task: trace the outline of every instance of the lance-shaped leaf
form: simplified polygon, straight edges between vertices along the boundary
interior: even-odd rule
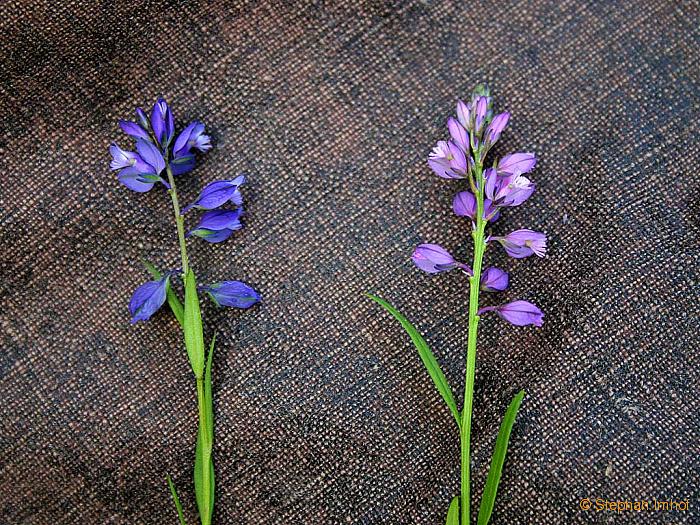
[[[192,270],[188,270],[185,279],[185,294],[184,317],[183,329],[186,347],[188,355],[195,377],[201,379],[203,376],[205,355],[202,324],[200,307],[197,292],[197,287],[195,277]]]
[[[459,525],[459,496],[455,496],[452,500],[448,510],[446,521],[446,525]]]
[[[494,505],[511,432],[516,416],[524,396],[525,392],[522,390],[515,395],[506,412],[498,434],[493,454],[489,471],[480,505],[478,520],[478,525],[487,525],[491,516]]]
[[[409,335],[417,349],[420,357],[424,364],[437,389],[452,413],[459,428],[461,428],[460,414],[456,404],[450,387],[437,361],[425,340],[413,325],[399,312],[392,305],[380,298],[371,294],[367,294],[369,298],[376,302],[397,319]]]
[[[194,475],[195,495],[202,525],[210,525],[212,520],[215,492],[215,476],[212,455],[214,430],[212,380],[212,362],[216,336],[211,341],[207,362],[202,394],[204,398],[201,402],[200,408],[203,412],[204,426],[200,423],[197,440],[195,458]],[[205,469],[208,469],[208,476],[205,476]]]
[[[175,505],[179,520],[180,525],[187,525],[184,516],[182,506],[179,500],[174,483],[169,475],[167,475],[166,479],[171,492],[172,497]]]

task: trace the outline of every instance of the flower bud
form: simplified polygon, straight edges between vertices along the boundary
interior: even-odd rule
[[[482,290],[492,292],[502,291],[508,288],[509,282],[509,276],[507,272],[495,267],[490,267],[484,271],[481,277],[480,284]]]
[[[174,117],[166,101],[161,97],[154,105],[151,113],[151,117],[150,121],[153,132],[156,139],[161,146],[165,147],[169,144],[173,137],[174,131]]]
[[[491,121],[486,131],[486,135],[485,140],[489,147],[497,142],[501,134],[506,127],[508,123],[510,116],[509,112],[504,112],[495,116]]]
[[[456,119],[450,117],[447,123],[449,132],[451,136],[454,143],[464,152],[469,152],[470,148],[469,143],[469,139],[467,131]]]

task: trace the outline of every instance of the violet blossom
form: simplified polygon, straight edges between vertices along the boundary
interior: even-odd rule
[[[173,113],[165,100],[161,98],[154,105],[149,119],[141,108],[136,109],[136,122],[120,120],[119,125],[125,133],[136,141],[136,152],[126,151],[114,143],[109,147],[112,156],[111,169],[117,172],[118,180],[130,189],[137,192],[148,192],[156,182],[161,182],[169,189],[165,176],[166,158],[173,175],[177,176],[191,171],[195,165],[195,157],[194,150],[205,152],[212,147],[210,137],[204,133],[204,125],[196,121],[189,124],[180,134],[171,149],[175,130]]]
[[[502,209],[515,207],[524,203],[535,192],[535,184],[524,175],[534,169],[537,159],[533,153],[510,153],[480,172],[475,164],[483,165],[484,159],[492,146],[499,140],[511,117],[509,111],[493,115],[492,102],[487,88],[480,88],[476,90],[469,103],[459,100],[456,109],[456,118],[448,117],[447,124],[450,140],[439,141],[429,156],[428,164],[437,175],[446,179],[469,179],[471,190],[456,192],[453,201],[453,210],[456,215],[471,218],[472,229],[476,229],[477,219],[477,198],[474,193],[481,192],[483,203],[483,220],[493,222],[499,217]],[[546,236],[542,233],[522,228],[503,237],[491,236],[486,238],[485,243],[499,241],[510,257],[523,258],[533,255],[542,257],[546,254],[547,246]],[[471,267],[455,260],[449,252],[437,244],[422,244],[415,249],[412,258],[417,267],[429,273],[439,273],[459,268],[472,276]],[[483,291],[495,292],[507,289],[509,282],[508,273],[493,267],[485,270],[480,279],[480,286]],[[518,319],[510,307],[506,308],[499,314],[504,320]]]
[[[544,314],[537,306],[527,301],[521,300],[517,300],[512,302],[497,306],[484,307],[480,309],[478,315],[491,311],[493,311],[503,319],[517,326],[523,326],[532,325],[541,327],[543,322]]]
[[[464,191],[456,194],[453,200],[453,210],[456,215],[464,217],[470,217],[472,220],[476,219],[477,208],[476,197],[469,191]],[[497,220],[499,216],[499,212],[490,200],[486,199],[484,202],[483,218],[492,222]]]
[[[229,238],[234,231],[242,228],[242,224],[240,218],[243,212],[242,207],[235,210],[215,210],[204,213],[201,218],[197,226],[186,235],[189,236],[197,236],[211,243],[219,243]]]
[[[468,161],[464,151],[458,145],[451,141],[447,142],[443,141],[439,141],[429,156],[428,163],[431,168],[437,175],[443,178],[450,179],[465,178],[467,173],[468,165]]]
[[[508,207],[517,206],[521,204],[531,196],[535,189],[535,185],[528,179],[522,175],[500,175],[495,168],[490,168],[485,171],[485,195],[489,201],[495,202],[497,206],[504,206]]]
[[[222,282],[200,287],[200,290],[206,292],[217,306],[225,306],[246,309],[259,302],[261,298],[257,291],[251,287],[239,281],[226,281]]]
[[[209,183],[201,192],[195,201],[184,208],[181,212],[183,214],[193,208],[198,208],[208,210],[216,208],[228,202],[240,207],[243,202],[240,186],[245,183],[245,176],[241,175],[231,180],[222,180]]]
[[[434,274],[459,268],[471,274],[471,269],[466,265],[456,261],[450,253],[442,247],[436,244],[421,244],[413,251],[412,260],[417,267],[428,273]]]
[[[546,254],[547,244],[547,239],[545,234],[527,229],[521,229],[510,233],[504,237],[490,237],[488,241],[499,241],[510,256],[516,258],[523,258],[535,255],[542,258]]]
[[[129,310],[132,316],[131,323],[148,320],[164,303],[166,299],[166,293],[170,272],[158,280],[150,281],[138,287],[135,291],[129,303]]]
[[[502,175],[520,175],[532,171],[536,164],[536,159],[534,153],[514,153],[504,157],[498,162],[497,169],[498,173]]]

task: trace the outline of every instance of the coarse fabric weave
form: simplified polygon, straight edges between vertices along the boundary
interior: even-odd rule
[[[528,391],[513,432],[493,525],[608,523],[623,524],[700,524],[698,456],[699,323],[700,7],[696,1],[621,2],[520,0],[508,2],[377,1],[301,2],[6,1],[0,6],[0,331],[0,523],[8,525],[111,524],[176,524],[176,517],[164,479],[167,473],[176,481],[190,525],[196,521],[191,471],[197,419],[195,389],[178,325],[165,308],[149,322],[130,326],[127,305],[132,291],[148,278],[140,258],[170,269],[180,264],[170,202],[161,186],[146,195],[129,192],[109,170],[108,144],[130,145],[116,123],[162,95],[172,104],[179,128],[194,118],[205,123],[216,145],[180,183],[181,200],[190,202],[205,182],[247,173],[245,228],[221,246],[191,241],[191,261],[202,282],[241,278],[263,293],[263,304],[244,312],[205,306],[205,332],[218,334],[215,364],[217,524],[442,524],[450,499],[460,491],[458,431],[405,332],[364,293],[375,292],[399,308],[425,335],[461,400],[467,331],[467,281],[460,273],[427,277],[408,260],[418,242],[436,242],[469,261],[469,224],[451,213],[452,194],[464,185],[434,177],[425,161],[459,97],[468,97],[476,83],[488,81],[498,106],[514,116],[495,152],[535,151],[540,160],[532,176],[538,190],[524,206],[506,212],[492,228],[497,235],[522,227],[546,231],[551,247],[545,259],[509,260],[500,249],[489,249],[486,260],[511,272],[512,289],[483,303],[521,298],[533,301],[546,312],[544,328],[515,328],[490,315],[480,322],[473,439],[474,492],[479,499],[502,414],[517,389]],[[686,512],[587,512],[580,509],[581,498],[620,500],[690,500]]]

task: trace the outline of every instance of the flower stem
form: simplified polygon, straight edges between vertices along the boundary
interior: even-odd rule
[[[183,275],[186,275],[188,270],[188,261],[184,229],[184,220],[180,212],[176,186],[172,171],[169,162],[166,166],[167,175],[170,188],[168,191],[171,197],[175,216],[182,262],[182,269]]]
[[[473,274],[470,279],[469,322],[466,362],[465,387],[460,438],[461,450],[461,525],[469,525],[470,521],[470,441],[475,372],[476,364],[476,346],[479,317],[478,310],[480,283],[483,257],[486,245],[484,238],[486,222],[483,218],[484,206],[483,190],[484,186],[481,163],[477,162],[474,171],[476,182],[476,190],[475,194],[477,202],[476,224],[472,234],[474,241]]]
[[[209,525],[211,521],[211,501],[212,495],[210,489],[212,480],[211,477],[211,467],[212,445],[210,438],[210,430],[206,407],[208,402],[205,396],[204,379],[201,377],[197,377],[197,390],[199,417],[199,434],[198,438],[201,449],[201,480],[202,493],[200,499],[203,507],[199,509],[200,515],[200,520],[202,525]]]

